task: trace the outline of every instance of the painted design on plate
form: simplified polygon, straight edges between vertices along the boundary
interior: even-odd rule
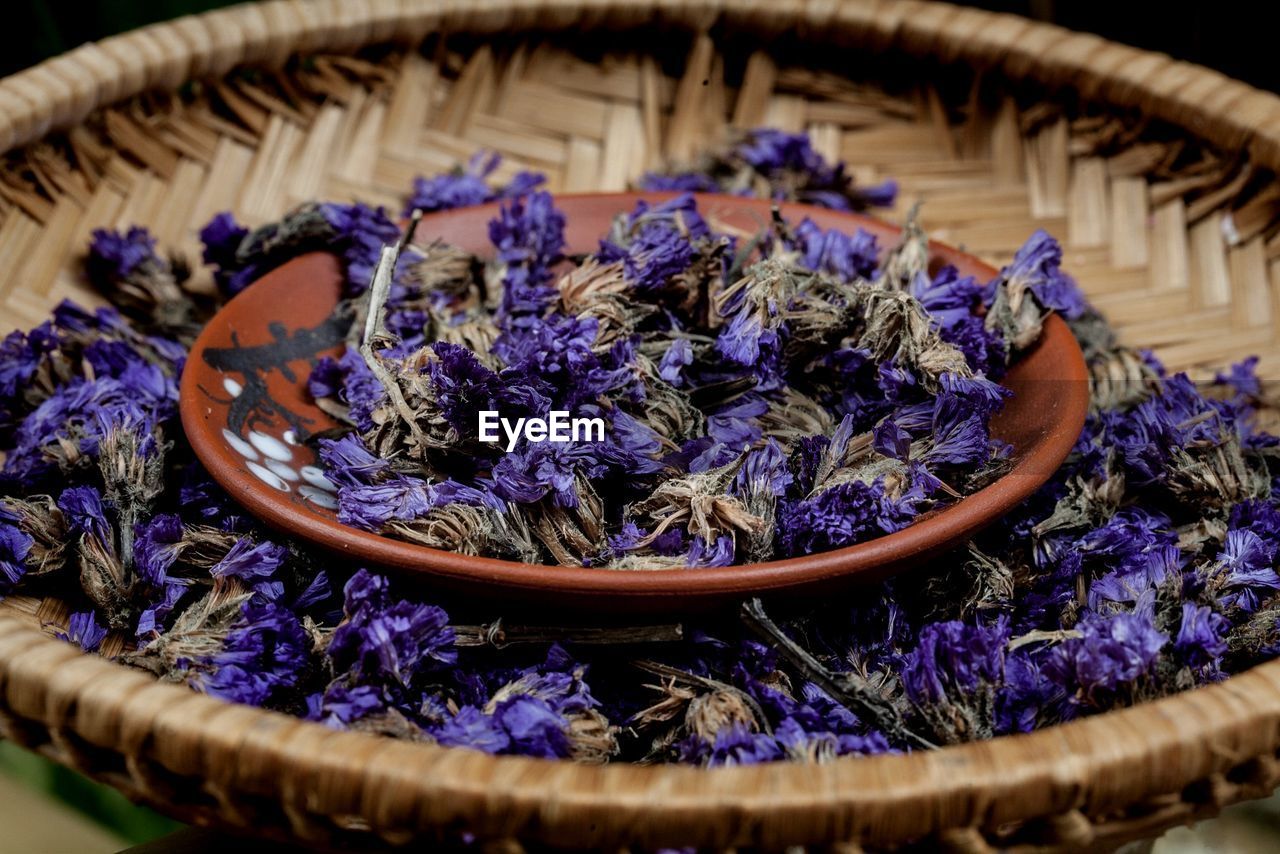
[[[221,373],[220,394],[201,386],[201,390],[212,401],[226,407],[226,426],[220,431],[223,441],[244,470],[280,493],[289,493],[294,501],[329,514],[337,510],[337,487],[318,466],[314,451],[304,441],[317,428],[329,427],[291,409],[270,391],[272,373],[277,373],[283,381],[295,386],[300,375],[308,374],[321,354],[343,344],[351,319],[334,314],[316,327],[287,331],[275,325],[271,330],[275,340],[265,344],[242,346],[232,332],[232,347],[206,348],[202,355],[206,364]]]

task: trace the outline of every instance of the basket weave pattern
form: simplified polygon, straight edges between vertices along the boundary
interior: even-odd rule
[[[553,190],[616,190],[659,162],[689,158],[736,126],[807,130],[823,154],[848,161],[860,180],[899,179],[903,206],[920,199],[931,235],[1001,263],[1038,226],[1064,238],[1067,267],[1129,343],[1156,347],[1169,367],[1199,372],[1257,351],[1265,372],[1280,364],[1280,184],[1280,99],[1196,66],[1016,18],[922,2],[746,2],[578,0],[272,2],[195,16],[87,46],[0,83],[0,274],[0,331],[37,324],[62,297],[94,304],[76,263],[92,228],[147,224],[165,246],[197,257],[196,229],[221,209],[257,225],[308,199],[358,199],[398,207],[414,176],[445,170],[483,146],[505,155],[504,169],[545,171]],[[430,840],[471,830],[484,840],[576,846],[714,846],[826,844],[852,850],[924,840],[953,849],[1107,847],[1269,792],[1280,782],[1280,663],[1265,665],[1212,687],[1035,734],[913,755],[708,771],[679,767],[587,767],[379,740],[215,701],[87,655],[46,635],[68,615],[57,599],[0,601],[0,734],[185,818],[324,843]]]

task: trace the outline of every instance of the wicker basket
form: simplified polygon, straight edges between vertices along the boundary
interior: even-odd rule
[[[848,160],[863,179],[898,178],[904,205],[921,198],[932,234],[1002,262],[1036,225],[1065,238],[1070,269],[1131,343],[1156,346],[1170,366],[1198,370],[1258,351],[1269,368],[1280,358],[1280,183],[1280,99],[1199,67],[1021,19],[925,2],[644,0],[279,1],[196,16],[89,45],[0,83],[0,243],[0,327],[34,325],[63,296],[90,302],[76,260],[92,227],[143,222],[168,246],[195,252],[195,228],[222,208],[259,222],[306,198],[357,198],[396,205],[415,174],[439,171],[483,145],[507,154],[507,167],[545,170],[555,189],[615,189],[664,158],[685,158],[735,125],[807,129],[822,152]],[[182,818],[333,846],[475,837],[517,851],[523,843],[602,847],[831,845],[846,850],[921,842],[955,849],[1108,847],[1261,795],[1280,783],[1280,662],[1159,702],[1035,733],[919,754],[707,771],[683,767],[586,767],[375,739],[212,700],[79,652],[47,635],[67,615],[60,601],[12,598],[0,604],[0,734]]]

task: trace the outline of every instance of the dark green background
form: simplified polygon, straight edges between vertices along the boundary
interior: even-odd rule
[[[8,0],[0,3],[0,45],[8,46],[0,52],[0,74],[7,74],[61,53],[81,44],[157,22],[234,4],[225,0],[75,0],[46,0],[42,2],[27,0]]]
[[[1239,0],[1218,0],[1214,2],[1158,2],[1154,0],[971,0],[965,4],[1020,14],[1091,32],[1135,46],[1167,52],[1179,58],[1204,64],[1268,89],[1280,89],[1280,63],[1275,62],[1275,34],[1262,18],[1272,4]],[[231,4],[225,0],[53,0],[44,2],[9,0],[0,4],[0,47],[0,74],[10,73],[88,41],[155,22]]]

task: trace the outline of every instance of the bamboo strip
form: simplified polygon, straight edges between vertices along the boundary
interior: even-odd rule
[[[1111,180],[1111,262],[1116,269],[1145,268],[1148,262],[1148,197],[1146,180],[1140,177],[1124,177]]]

